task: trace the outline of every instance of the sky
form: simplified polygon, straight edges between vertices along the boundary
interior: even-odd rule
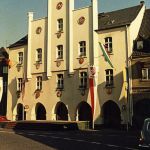
[[[32,11],[34,12],[34,19],[43,17],[47,16],[47,0],[0,0],[0,47],[6,47],[15,42],[23,37],[27,34],[27,12]],[[134,6],[140,4],[140,0],[98,0],[99,6],[99,12],[107,12],[111,11],[125,8]],[[75,8],[78,8],[90,5],[90,1],[92,0],[75,0]],[[145,2],[146,8],[150,8],[150,0],[145,0]]]

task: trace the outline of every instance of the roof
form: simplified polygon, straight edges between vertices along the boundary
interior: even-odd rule
[[[20,46],[27,45],[28,41],[28,35],[25,36],[16,42],[10,45],[8,48],[11,48]]]
[[[0,58],[4,58],[2,57],[7,58],[8,58],[8,54],[5,48],[3,47],[1,47],[0,50]]]
[[[107,29],[114,28],[122,26],[129,25],[136,17],[141,9],[143,5],[144,4],[140,4],[140,5],[128,8],[123,9],[110,12],[102,13],[99,14],[98,19],[98,30],[103,30]]]
[[[144,14],[144,15],[140,29],[139,34],[141,36],[145,39],[149,39],[148,38],[150,39],[150,9],[147,9]]]
[[[138,58],[141,57],[139,58],[144,57],[150,57],[150,53],[147,53],[139,51],[133,51],[132,56],[132,58]]]

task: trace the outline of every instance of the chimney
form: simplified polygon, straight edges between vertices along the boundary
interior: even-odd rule
[[[29,81],[32,77],[31,74],[31,50],[32,46],[31,48],[32,40],[31,42],[32,38],[31,40],[32,30],[32,26],[33,16],[33,12],[28,12],[28,43],[27,58],[27,77]]]
[[[144,5],[145,3],[145,1],[140,1],[140,5]]]

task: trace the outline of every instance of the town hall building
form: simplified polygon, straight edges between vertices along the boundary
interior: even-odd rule
[[[44,18],[34,19],[32,11],[28,13],[28,34],[20,40],[8,47],[9,51],[9,58],[12,64],[8,74],[8,90],[7,113],[7,118],[11,120],[53,120],[76,121],[88,121],[96,126],[102,125],[114,127],[118,127],[121,125],[125,125],[132,124],[132,115],[133,117],[131,90],[132,83],[130,78],[131,74],[131,63],[129,58],[132,54],[133,48],[133,41],[137,38],[145,11],[145,5],[143,1],[139,5],[115,11],[104,13],[98,13],[98,0],[92,0],[91,5],[83,8],[75,9],[74,6],[74,0],[48,0],[48,16]]]

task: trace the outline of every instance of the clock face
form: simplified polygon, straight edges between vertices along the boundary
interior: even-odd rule
[[[79,21],[77,21],[79,25],[82,25],[85,21],[85,17],[81,16],[78,20]]]
[[[41,27],[37,27],[36,32],[36,34],[40,34],[42,30],[42,28]]]
[[[64,3],[60,2],[56,5],[56,9],[59,10],[62,8],[63,4]]]

